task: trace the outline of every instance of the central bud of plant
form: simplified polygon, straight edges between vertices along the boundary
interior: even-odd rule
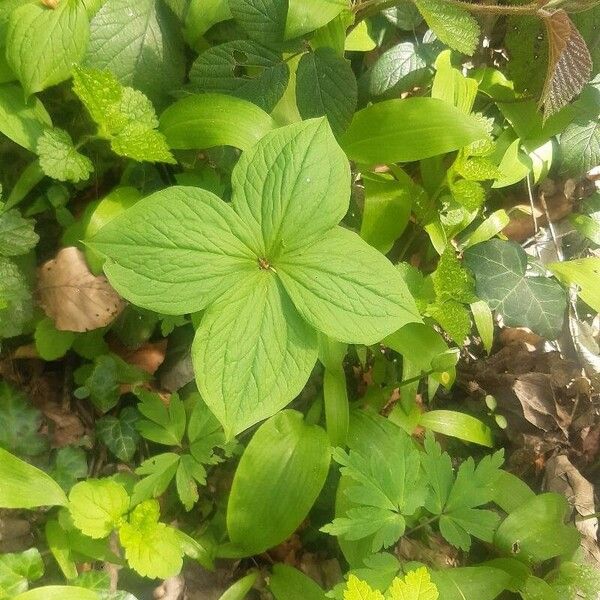
[[[260,269],[263,270],[268,270],[271,268],[271,264],[269,262],[267,258],[261,257],[263,258],[258,258],[258,264]]]

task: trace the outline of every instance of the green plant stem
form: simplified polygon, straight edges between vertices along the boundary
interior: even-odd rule
[[[420,529],[438,520],[443,515],[435,515],[427,519],[415,527],[404,533],[404,536],[409,536]]]
[[[473,3],[462,0],[444,0],[447,4],[461,8],[474,13],[503,15],[528,14],[536,14],[540,7],[537,1],[522,5],[504,5],[494,4],[490,5]],[[386,9],[396,7],[400,2],[400,0],[370,0],[356,6],[355,11],[355,24]]]

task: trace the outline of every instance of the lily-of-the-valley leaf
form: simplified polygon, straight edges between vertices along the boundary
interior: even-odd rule
[[[379,253],[353,233],[337,225],[349,208],[350,174],[348,162],[324,119],[315,119],[276,129],[243,154],[232,174],[233,197],[231,205],[199,188],[173,187],[146,198],[109,222],[89,244],[108,258],[104,269],[113,286],[126,298],[143,307],[163,313],[180,314],[207,309],[196,335],[192,353],[198,385],[205,401],[230,436],[279,411],[299,393],[306,382],[317,358],[317,329],[342,342],[373,344],[407,323],[421,318],[399,272]]]

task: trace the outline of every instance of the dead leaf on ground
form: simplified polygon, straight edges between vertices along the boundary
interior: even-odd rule
[[[164,339],[157,342],[148,342],[133,351],[122,346],[111,345],[111,349],[127,363],[140,369],[153,376],[165,359],[168,340]]]
[[[48,316],[52,318],[57,329],[66,331],[83,332],[107,326],[119,315],[126,304],[110,285],[105,276],[94,276],[89,269],[82,252],[73,246],[59,251],[55,258],[46,262],[40,267],[38,277],[38,291],[40,304]]]

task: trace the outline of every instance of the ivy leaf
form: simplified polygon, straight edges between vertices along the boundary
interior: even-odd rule
[[[60,181],[78,182],[87,180],[94,170],[92,162],[88,158],[77,151],[69,134],[62,129],[54,128],[45,131],[38,141],[36,150],[39,157],[40,165],[46,175]]]
[[[25,254],[35,247],[40,237],[35,233],[33,221],[22,217],[18,210],[13,209],[0,213],[0,256],[15,256]]]
[[[271,112],[286,90],[289,78],[289,66],[283,59],[281,53],[277,53],[251,40],[236,40],[210,48],[201,54],[192,65],[189,76],[192,90],[199,92],[214,92],[232,95],[252,102],[267,112]]]
[[[488,303],[492,309],[501,313],[506,324],[510,326],[526,326],[542,336],[553,338],[558,334],[562,326],[566,304],[565,292],[555,280],[536,276],[526,276],[527,262],[527,255],[518,244],[494,239],[476,245],[466,250],[464,255],[466,264],[475,275],[477,295]]]
[[[344,600],[384,600],[384,596],[378,591],[372,589],[366,582],[359,579],[354,575],[350,574],[347,584],[344,590]]]
[[[192,348],[192,356],[199,390],[211,410],[223,425],[228,439],[255,423],[272,415],[289,403],[301,391],[317,359],[317,333],[303,321],[285,293],[281,284],[271,272],[257,269],[236,284],[235,288],[207,311],[197,331]]]
[[[39,434],[42,418],[40,411],[30,405],[25,395],[14,389],[4,381],[0,381],[0,446],[12,453],[23,456],[36,456],[47,450],[47,440]]]
[[[57,84],[69,78],[74,64],[80,61],[85,53],[89,36],[88,19],[84,5],[77,0],[61,0],[56,7],[51,8],[41,3],[28,3],[13,10],[10,15],[6,40],[6,58],[9,66],[19,79],[28,96]]]
[[[54,457],[54,461],[50,474],[53,479],[67,492],[74,486],[78,479],[82,479],[88,476],[88,468],[85,450],[81,448],[70,446],[59,448]]]
[[[540,12],[547,30],[549,49],[548,69],[540,102],[544,107],[544,118],[546,119],[557,112],[571,100],[580,93],[590,78],[592,71],[592,59],[585,41],[565,11],[560,10],[550,13],[541,8]]]
[[[175,529],[159,522],[160,507],[157,500],[147,500],[135,507],[130,516],[129,521],[122,524],[119,530],[119,539],[125,551],[125,555],[130,567],[144,577],[166,579],[178,574],[182,567],[182,559],[183,551]]]
[[[110,71],[120,83],[139,89],[145,94],[161,109],[168,100],[168,91],[180,87],[185,77],[185,55],[180,26],[172,12],[160,0],[138,0],[133,4],[127,0],[106,0],[90,23],[90,40],[84,65],[97,69]]]
[[[44,564],[41,556],[37,548],[32,548],[23,552],[17,553],[4,553],[0,555],[0,598],[5,599],[15,598],[20,593],[27,591],[29,582],[37,580],[42,577],[44,570]]]
[[[447,3],[442,0],[416,0],[415,4],[423,16],[428,25],[436,35],[439,40],[451,48],[469,56],[473,54],[479,42],[480,28],[475,18],[465,10]]]
[[[125,407],[120,413],[118,418],[110,416],[106,416],[100,419],[96,423],[96,430],[99,437],[111,452],[118,458],[123,461],[128,462],[132,459],[138,444],[140,437],[135,425],[140,416],[133,407]]]
[[[82,533],[94,539],[106,538],[112,531],[120,526],[124,514],[129,510],[130,500],[125,488],[120,484],[108,479],[89,479],[74,485],[69,494],[69,511],[75,525]]]
[[[395,578],[388,592],[386,600],[438,600],[439,594],[437,587],[431,582],[431,578],[429,572],[425,566],[410,572],[402,579]]]
[[[348,60],[338,55],[332,48],[322,47],[311,53],[306,53],[302,56],[298,65],[296,76],[296,99],[299,112],[303,119],[326,116],[335,135],[339,135],[345,131],[350,124],[357,102],[357,84],[355,75]]]
[[[24,275],[20,268],[13,262],[0,256],[0,337],[7,338],[22,334],[24,324],[32,317],[32,295]]]
[[[400,274],[383,255],[362,241],[358,235],[341,227],[337,227],[309,247],[302,248],[294,252],[286,251],[281,260],[279,274],[285,288],[301,315],[313,326],[339,342],[370,344],[377,342],[406,323],[420,320],[417,309]]]
[[[174,446],[179,446],[184,435],[186,423],[186,417],[184,405],[177,394],[172,394],[167,406],[158,394],[141,389],[136,393],[141,401],[136,408],[147,419],[140,419],[136,424],[136,428],[144,438],[159,444]]]
[[[152,457],[144,461],[136,470],[136,474],[146,476],[134,485],[132,497],[132,504],[136,504],[150,498],[155,498],[161,495],[167,488],[176,473],[178,464],[180,459],[180,455],[173,453],[164,453]]]
[[[106,71],[76,67],[73,76],[73,90],[85,106],[93,119],[99,126],[98,135],[110,141],[113,152],[140,161],[175,163],[175,161],[162,134],[157,131],[158,121],[152,104],[141,92],[121,85],[113,74]]]

